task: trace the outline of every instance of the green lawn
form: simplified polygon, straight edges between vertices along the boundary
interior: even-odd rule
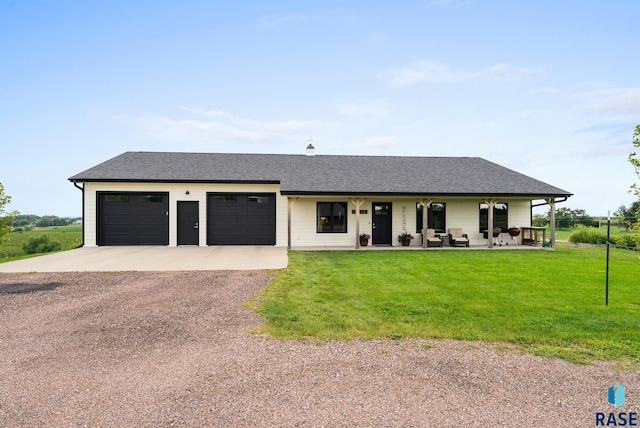
[[[576,362],[607,360],[640,364],[640,262],[637,251],[611,250],[609,306],[605,306],[605,249],[568,248],[562,244],[556,251],[409,251],[289,252],[289,268],[279,273],[273,284],[251,303],[268,320],[262,330],[277,337],[334,339],[409,338],[439,338],[513,343],[535,354],[559,357]]]
[[[22,244],[26,242],[31,238],[46,235],[53,241],[60,241],[62,250],[68,250],[78,247],[82,241],[82,225],[70,225],[68,226],[56,226],[40,228],[35,228],[29,231],[15,232],[15,231],[5,235],[0,243],[0,263],[23,258],[35,256],[33,255],[25,255],[22,249]]]

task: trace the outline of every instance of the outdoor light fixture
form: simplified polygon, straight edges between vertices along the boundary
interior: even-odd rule
[[[188,195],[190,194],[189,190],[186,190],[185,194]]]

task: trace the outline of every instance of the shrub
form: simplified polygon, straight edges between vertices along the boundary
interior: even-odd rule
[[[76,238],[78,239],[74,239],[69,245],[69,249],[74,249],[78,248],[82,246],[82,239],[80,238]]]
[[[580,225],[575,228],[575,231],[569,236],[569,242],[576,243],[601,244],[607,244],[606,235],[602,234],[599,230],[592,227],[588,227]]]
[[[34,254],[43,253],[61,250],[61,243],[58,241],[52,241],[45,235],[41,235],[40,237],[36,237],[30,238],[27,242],[23,243],[22,247],[23,251],[27,254]]]
[[[605,233],[595,228],[581,226],[577,226],[569,237],[569,241],[573,243],[602,244],[606,244],[607,241]],[[640,235],[628,234],[621,234],[618,233],[610,235],[609,242],[619,247],[624,247],[632,249],[636,248],[640,242]]]
[[[615,242],[618,247],[624,247],[634,249],[638,246],[638,242],[640,238],[640,236],[628,234],[616,234],[611,237],[611,242]]]

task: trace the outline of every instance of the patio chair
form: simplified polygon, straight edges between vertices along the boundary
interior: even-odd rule
[[[450,245],[453,247],[462,246],[469,247],[469,242],[468,235],[463,233],[461,228],[449,228],[448,232]]]
[[[422,229],[423,241],[423,247],[442,247],[443,243],[442,239],[437,235],[435,233],[435,229],[430,228],[426,229]]]

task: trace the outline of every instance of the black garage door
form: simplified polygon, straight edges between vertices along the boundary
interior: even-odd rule
[[[207,245],[275,245],[275,194],[215,193],[208,194],[207,215]]]
[[[168,232],[168,193],[151,193],[128,192],[124,193],[98,193],[98,245],[108,246],[119,245],[168,245],[169,241]]]

